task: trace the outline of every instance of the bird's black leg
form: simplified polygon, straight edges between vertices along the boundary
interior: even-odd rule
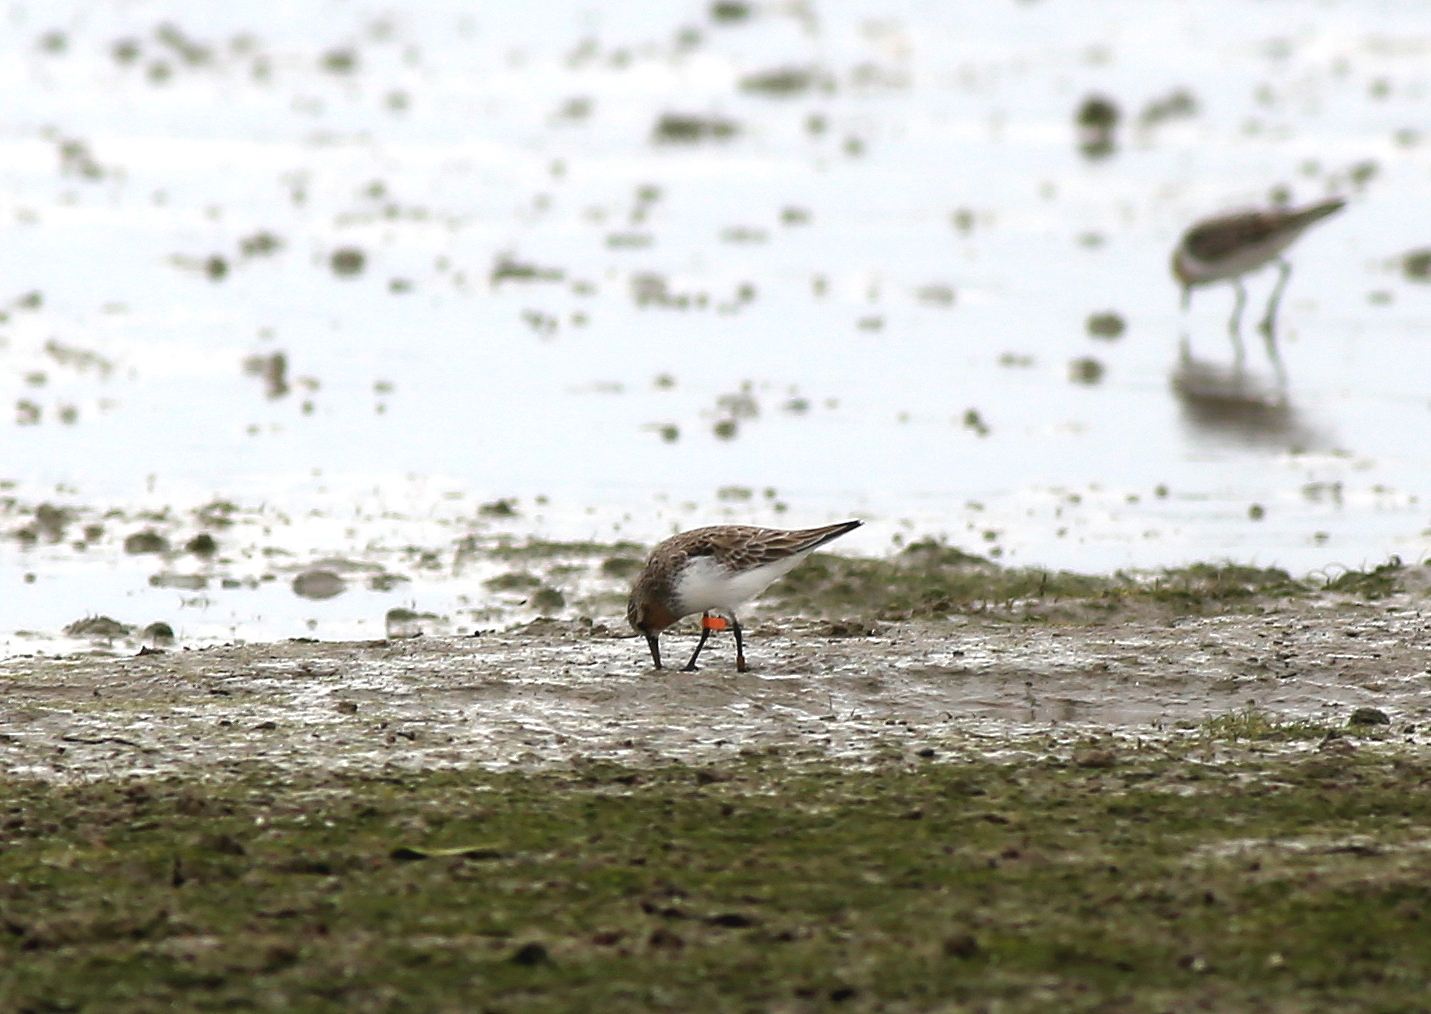
[[[697,671],[696,661],[710,633],[710,629],[705,625],[704,620],[709,616],[708,612],[702,614],[701,634],[696,648],[686,666],[684,666],[682,671],[691,672]]]
[[[658,635],[650,633],[645,634],[653,660],[655,669],[660,670],[662,667],[659,648]]]
[[[1279,386],[1285,392],[1287,385],[1287,377],[1285,367],[1277,347],[1275,329],[1263,330],[1264,344],[1275,372]]]
[[[736,665],[737,671],[743,673],[748,671],[748,667],[743,652],[743,641],[741,628],[737,619],[732,612],[730,619],[736,642],[737,650]]]
[[[1265,315],[1259,325],[1259,329],[1269,340],[1269,349],[1271,348],[1270,340],[1275,338],[1275,329],[1276,317],[1282,295],[1291,273],[1291,264],[1284,259],[1279,258],[1277,262],[1279,277],[1269,300]]]
[[[1234,281],[1236,296],[1233,312],[1229,322],[1229,333],[1234,343],[1236,360],[1239,365],[1244,361],[1245,353],[1241,338],[1240,328],[1241,318],[1246,301],[1246,291],[1240,278]]]

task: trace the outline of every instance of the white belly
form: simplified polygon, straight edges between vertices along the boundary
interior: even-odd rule
[[[710,610],[729,611],[760,593],[774,581],[794,568],[809,553],[803,553],[748,570],[733,572],[726,569],[709,556],[696,557],[684,568],[674,587],[682,615]]]

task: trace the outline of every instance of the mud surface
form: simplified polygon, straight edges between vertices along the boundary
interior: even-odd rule
[[[72,779],[171,772],[213,773],[258,762],[284,767],[362,771],[457,766],[537,768],[593,758],[637,764],[710,760],[768,748],[854,758],[924,750],[999,756],[1014,742],[1060,752],[1099,732],[1140,738],[1179,737],[1220,716],[1251,711],[1330,730],[1344,728],[1355,708],[1376,708],[1389,719],[1388,735],[1414,743],[1431,741],[1431,658],[1425,594],[1402,592],[1371,603],[1331,594],[1278,602],[1251,613],[1169,617],[1154,609],[1130,608],[1103,622],[1064,624],[979,615],[883,624],[773,620],[750,623],[748,651],[756,672],[735,674],[730,643],[712,641],[700,673],[652,672],[641,643],[598,623],[541,620],[500,634],[358,643],[287,642],[114,657],[16,657],[0,662],[0,766],[8,776]],[[694,637],[666,637],[667,658],[681,665]]]

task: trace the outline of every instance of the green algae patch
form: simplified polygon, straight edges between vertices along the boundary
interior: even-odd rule
[[[771,588],[765,599],[795,611],[834,612],[853,610],[885,619],[909,619],[1011,606],[1036,600],[1051,603],[1072,599],[1084,600],[1105,598],[1116,586],[1108,580],[1061,572],[1005,568],[983,558],[928,539],[911,545],[891,559],[869,559],[817,554]]]
[[[863,768],[763,754],[716,765],[633,768],[591,763],[543,773],[455,771],[356,776],[238,769],[210,780],[138,779],[80,784],[4,783],[0,894],[0,993],[14,1009],[465,1009],[587,1010],[660,1009],[926,1009],[967,1004],[1019,1009],[1416,1009],[1431,978],[1431,882],[1424,876],[1431,809],[1431,769],[1423,756],[1362,748],[1314,754],[1216,748],[1194,736],[1157,748],[1101,743],[1096,764],[1019,743],[1020,763],[893,758]]]
[[[1348,570],[1327,581],[1326,588],[1333,591],[1357,595],[1369,599],[1379,599],[1393,594],[1401,589],[1404,565],[1399,558],[1394,558],[1386,563],[1366,571]]]
[[[1088,623],[1132,613],[1165,617],[1236,612],[1255,613],[1328,594],[1370,601],[1388,598],[1411,587],[1422,593],[1431,585],[1431,566],[1407,567],[1397,558],[1370,569],[1297,577],[1282,569],[1225,562],[1099,575],[1030,567],[1010,567],[935,539],[921,539],[888,557],[872,558],[816,553],[765,591],[760,599],[768,611],[811,617],[888,621],[919,620],[974,614],[995,620]],[[534,571],[545,570],[545,583],[563,595],[565,602],[590,613],[621,609],[631,581],[645,563],[646,547],[629,542],[556,541],[502,537],[490,545],[467,539],[458,555],[496,560],[532,568],[531,588],[542,581]],[[501,575],[487,585],[501,591]]]
[[[606,557],[615,554],[645,553],[641,546],[631,542],[621,541],[612,544],[588,541],[559,541],[539,539],[527,539],[521,540],[508,538],[491,547],[474,547],[469,551],[478,556],[485,555],[504,560],[546,560],[560,558]]]
[[[1154,606],[1174,615],[1266,606],[1282,599],[1305,597],[1325,590],[1374,600],[1400,591],[1405,568],[1396,560],[1370,571],[1350,571],[1330,580],[1296,579],[1283,569],[1207,563],[1147,572],[1121,572],[1105,577],[1034,568],[1009,568],[932,539],[912,544],[892,558],[870,559],[818,554],[769,589],[765,599],[789,610],[826,613],[853,610],[893,621],[974,612],[993,614],[1002,611],[1026,617],[1079,619],[1129,606]]]
[[[1301,740],[1326,739],[1337,734],[1328,724],[1301,719],[1286,720],[1253,705],[1248,705],[1240,710],[1205,720],[1199,727],[1201,734],[1209,740],[1281,742]]]

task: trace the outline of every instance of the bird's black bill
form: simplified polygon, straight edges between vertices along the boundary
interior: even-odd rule
[[[649,633],[645,635],[653,660],[655,669],[661,669],[662,667],[659,646],[658,635]]]

